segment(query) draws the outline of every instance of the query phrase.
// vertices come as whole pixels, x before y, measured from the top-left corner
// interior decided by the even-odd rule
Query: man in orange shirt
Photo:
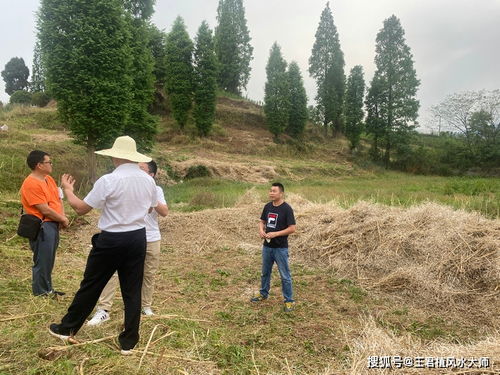
[[[54,265],[56,251],[59,241],[59,227],[65,227],[69,226],[69,220],[65,215],[62,200],[62,193],[54,180],[50,175],[52,171],[52,162],[49,154],[35,149],[27,156],[27,163],[32,172],[24,181],[21,188],[21,201],[25,213],[37,216],[43,221],[39,234],[35,240],[30,240],[30,246],[33,252],[32,283],[32,291],[35,296],[45,296],[62,295],[65,293],[53,290],[51,276]]]

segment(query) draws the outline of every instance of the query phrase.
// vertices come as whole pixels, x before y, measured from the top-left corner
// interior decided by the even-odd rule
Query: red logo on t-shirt
[[[272,228],[276,228],[278,218],[278,214],[274,213],[268,213],[267,227]]]

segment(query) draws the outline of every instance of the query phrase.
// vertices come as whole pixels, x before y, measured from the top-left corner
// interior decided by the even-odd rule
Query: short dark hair
[[[151,161],[147,163],[148,167],[149,173],[151,173],[155,176],[156,176],[158,167],[157,166],[156,162],[153,160],[151,160]]]
[[[270,186],[274,186],[278,187],[281,192],[284,192],[285,190],[283,184],[282,184],[279,182],[275,182]]]
[[[29,154],[27,158],[27,163],[28,167],[32,170],[36,170],[35,169],[38,163],[40,163],[44,161],[45,156],[50,156],[49,154],[43,151],[38,150],[34,150],[29,153]]]

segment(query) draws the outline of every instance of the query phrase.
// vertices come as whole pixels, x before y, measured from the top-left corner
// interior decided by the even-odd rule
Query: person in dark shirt
[[[261,288],[259,293],[250,300],[253,302],[259,302],[268,298],[273,264],[276,262],[281,278],[284,301],[284,311],[287,312],[293,311],[294,307],[292,280],[288,260],[288,236],[296,231],[296,224],[292,207],[284,201],[284,187],[281,183],[277,182],[272,184],[269,193],[270,202],[265,205],[260,218],[259,229],[260,238],[264,239],[262,254],[262,265]]]

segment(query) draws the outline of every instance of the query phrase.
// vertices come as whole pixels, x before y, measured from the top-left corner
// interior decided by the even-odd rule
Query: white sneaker
[[[155,315],[150,307],[146,307],[142,309],[142,314],[146,316],[151,316]]]
[[[124,356],[128,356],[133,355],[133,351],[131,350],[122,350],[124,349],[120,350],[120,354]]]
[[[91,319],[87,322],[87,326],[97,326],[110,319],[110,315],[107,311],[100,309],[96,311],[96,312],[92,319]]]

